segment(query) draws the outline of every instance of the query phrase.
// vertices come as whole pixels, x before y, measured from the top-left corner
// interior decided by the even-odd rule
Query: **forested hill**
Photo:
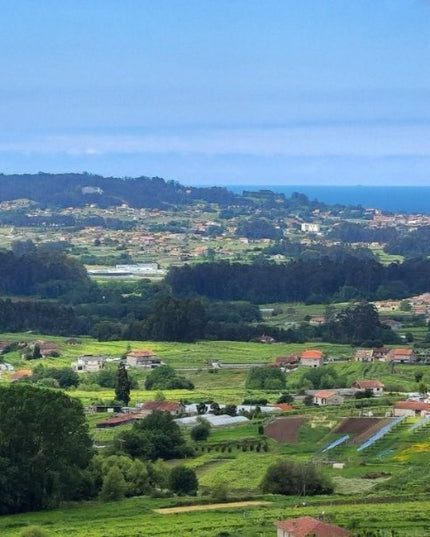
[[[190,187],[184,186],[175,181],[167,181],[158,177],[118,178],[93,175],[86,173],[79,174],[73,173],[57,174],[37,173],[39,174],[8,175],[0,174],[0,202],[18,199],[29,199],[43,206],[60,207],[78,207],[93,203],[100,207],[117,206],[125,203],[131,207],[164,208],[171,206],[186,206],[198,200],[208,203],[216,203],[223,208],[238,206],[290,208],[298,207],[321,208],[326,205],[315,201],[310,201],[305,195],[295,193],[288,199],[282,194],[274,193],[270,191],[248,192],[243,195],[235,194],[223,187]]]

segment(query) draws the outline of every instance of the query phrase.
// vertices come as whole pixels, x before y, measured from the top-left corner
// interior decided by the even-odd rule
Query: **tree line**
[[[171,286],[173,294],[179,296],[206,297],[212,300],[244,300],[254,303],[289,302],[324,303],[333,301],[346,291],[350,294],[349,298],[381,299],[402,298],[427,291],[430,274],[430,259],[414,259],[385,266],[372,259],[361,259],[351,256],[339,261],[324,257],[308,261],[296,260],[289,263],[277,264],[268,262],[251,264],[233,263],[225,261],[172,267],[166,278],[167,283]]]

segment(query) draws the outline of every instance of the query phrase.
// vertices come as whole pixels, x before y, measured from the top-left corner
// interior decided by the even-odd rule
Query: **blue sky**
[[[64,0],[2,0],[0,111],[0,169],[3,173],[81,171],[120,176],[156,175],[188,184],[430,184],[430,1],[424,0]]]

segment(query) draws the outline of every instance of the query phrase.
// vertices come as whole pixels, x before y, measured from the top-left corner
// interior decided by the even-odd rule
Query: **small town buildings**
[[[421,416],[430,413],[430,403],[426,403],[418,401],[412,400],[405,401],[399,401],[394,404],[394,417],[406,416],[410,416],[414,417],[417,416]]]
[[[319,406],[339,405],[343,403],[344,398],[335,391],[329,390],[317,390],[313,395],[313,403]]]
[[[353,382],[352,387],[358,390],[371,390],[374,396],[383,395],[384,385],[378,380],[372,380],[358,380]]]
[[[78,357],[76,361],[71,364],[72,369],[77,372],[85,372],[94,373],[100,371],[104,366],[105,357],[99,356],[87,355],[83,355]]]
[[[134,351],[130,351],[126,356],[126,365],[130,368],[154,368],[164,364],[156,355],[152,350],[136,350]]]
[[[289,519],[281,521],[275,523],[277,530],[277,537],[348,537],[352,534],[345,529],[335,525],[327,523],[309,516],[305,516],[299,518]]]
[[[323,365],[324,360],[323,353],[318,350],[306,350],[299,354],[300,362],[300,366],[307,367],[319,367]]]

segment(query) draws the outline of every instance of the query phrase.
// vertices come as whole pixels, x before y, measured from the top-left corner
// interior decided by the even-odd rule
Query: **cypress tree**
[[[131,385],[126,368],[125,367],[125,362],[121,361],[118,366],[116,382],[115,391],[115,398],[119,401],[123,402],[127,406],[130,400],[130,387]]]

